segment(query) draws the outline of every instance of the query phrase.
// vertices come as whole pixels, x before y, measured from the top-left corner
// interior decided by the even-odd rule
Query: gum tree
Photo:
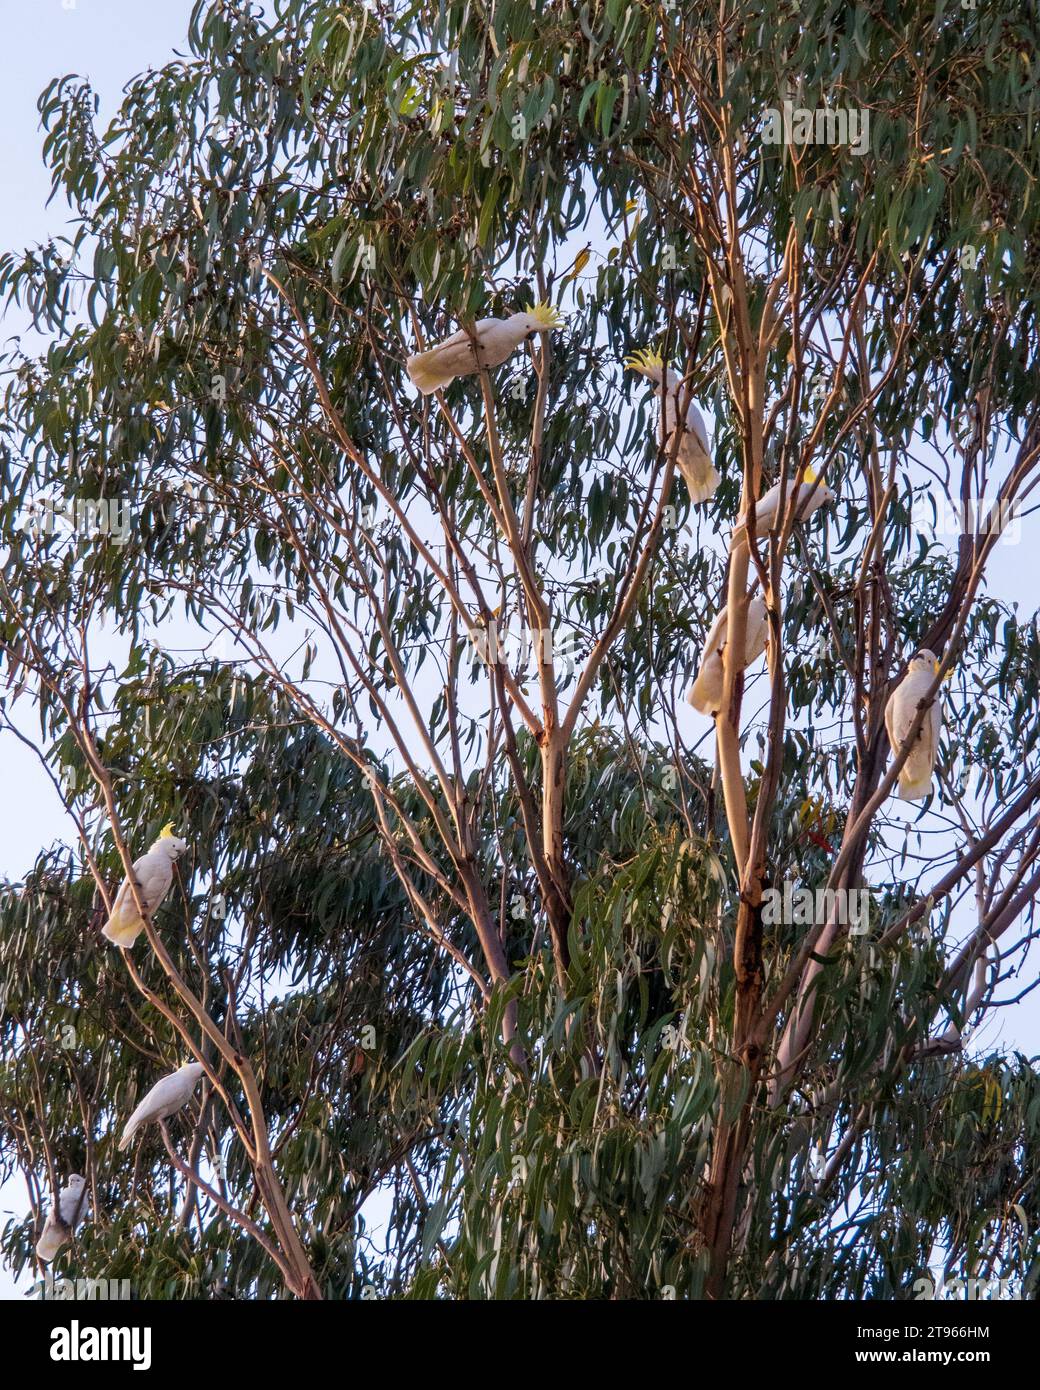
[[[143,1296],[402,1294],[459,1297],[904,1297],[928,1269],[1034,1285],[1040,1086],[1028,1058],[972,1045],[966,1031],[1025,993],[1040,842],[1036,626],[986,589],[987,569],[1037,480],[1036,21],[1016,7],[471,3],[336,6],[284,0],[267,19],[243,3],[195,7],[186,57],[136,80],[107,130],[85,80],[59,78],[41,97],[45,158],[74,215],[68,236],[0,261],[0,288],[45,337],[7,359],[1,621],[8,733],[35,746],[79,841],[50,848],[0,902],[4,1052],[0,1154],[26,1177],[36,1219],[71,1167],[87,1174],[95,1218],[62,1259],[71,1272],[130,1278]],[[719,490],[696,509],[622,359],[651,345],[711,413]],[[544,299],[561,307],[567,327],[425,398],[408,383],[404,359],[450,332]],[[884,707],[918,647],[940,658],[931,691],[946,713],[934,798],[921,811],[891,798],[907,749],[889,748]],[[118,880],[171,816],[194,849],[138,948],[119,955],[97,935]],[[190,1052],[208,1067],[202,1102],[123,1161],[111,1134],[144,1087]],[[709,626],[723,602],[729,615],[721,711],[707,730],[682,708]],[[769,612],[767,671],[739,670],[749,593]],[[775,921],[763,896],[786,885],[824,890],[822,912]],[[733,524],[780,482],[779,526],[732,545]],[[838,499],[802,524],[794,492],[810,468]],[[4,1251],[18,1270],[31,1256],[30,1219],[8,1224]],[[870,915],[850,932],[838,902],[866,890]],[[124,507],[133,524],[113,536],[97,501]],[[76,507],[77,533],[45,509],[54,497]]]

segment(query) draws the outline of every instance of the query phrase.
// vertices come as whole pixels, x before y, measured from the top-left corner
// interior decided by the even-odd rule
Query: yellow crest
[[[542,328],[547,330],[564,327],[565,321],[556,308],[546,302],[527,306],[525,312],[537,321]]]
[[[158,838],[161,839],[174,838],[174,830],[175,822],[172,821],[163,826]]]
[[[804,481],[811,485],[818,483],[818,475],[812,467],[806,467],[804,475]]]
[[[625,359],[624,364],[626,368],[647,373],[655,369],[662,370],[664,366],[663,358],[660,352],[654,349],[646,348]]]

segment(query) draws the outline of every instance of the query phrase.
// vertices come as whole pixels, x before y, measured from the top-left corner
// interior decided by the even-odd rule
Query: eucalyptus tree
[[[543,1297],[904,1297],[929,1268],[1035,1286],[1040,1084],[1029,1059],[964,1043],[968,1031],[1025,992],[1040,844],[1036,625],[986,589],[987,569],[1037,480],[1037,17],[1018,6],[628,2],[216,3],[192,10],[185,57],[135,79],[107,129],[84,79],[58,78],[41,97],[45,160],[74,215],[69,235],[0,260],[0,287],[39,332],[6,360],[1,628],[8,734],[33,744],[80,839],[50,848],[0,903],[4,1048],[0,1156],[28,1182],[33,1216],[7,1225],[3,1249],[16,1270],[30,1261],[34,1227],[70,1168],[86,1173],[94,1216],[60,1260],[71,1271],[131,1278],[141,1295]],[[622,371],[625,356],[654,346],[712,418],[717,491],[693,508],[648,397]],[[932,650],[944,720],[936,793],[921,812],[891,800],[909,746],[889,748],[884,708],[917,648]],[[425,397],[408,382],[406,358],[458,330],[548,300],[567,325]],[[97,934],[131,861],[171,818],[192,847],[139,947],[119,956]],[[190,1053],[205,1063],[209,1085],[187,1120],[146,1136],[132,1163],[115,1154],[118,1125],[146,1087]],[[722,706],[707,732],[682,705],[707,632],[727,604]],[[767,605],[767,671],[752,677],[740,664],[750,593]],[[794,505],[809,468],[837,499],[802,522]],[[796,889],[820,890],[821,911],[772,911]],[[755,505],[780,486],[776,528],[755,527]],[[851,924],[839,905],[862,891],[870,909]]]

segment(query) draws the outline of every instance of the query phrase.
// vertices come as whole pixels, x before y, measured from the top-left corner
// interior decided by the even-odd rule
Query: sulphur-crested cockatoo
[[[725,606],[717,616],[708,634],[697,678],[687,697],[688,703],[703,714],[714,715],[722,706],[724,672],[723,653],[727,639],[727,609]],[[750,665],[767,649],[769,627],[766,606],[760,595],[750,601],[748,608],[743,669]]]
[[[429,394],[445,386],[457,377],[477,372],[480,366],[492,369],[505,361],[525,339],[563,326],[564,321],[555,308],[547,303],[540,303],[505,319],[489,318],[477,320],[472,336],[463,328],[433,348],[409,357],[406,364],[408,374],[413,384],[424,394]],[[473,337],[477,340],[479,355],[474,351]]]
[[[69,1242],[74,1231],[85,1215],[89,1203],[84,1176],[71,1174],[67,1184],[60,1191],[57,1203],[48,1214],[36,1248],[37,1255],[44,1262],[51,1262],[63,1246]]]
[[[173,863],[187,849],[187,842],[173,834],[173,822],[165,826],[148,851],[133,863],[134,876],[139,886],[141,899],[151,917],[166,895],[172,882]],[[131,946],[144,927],[129,881],[125,880],[117,894],[111,915],[102,930],[102,934],[117,945],[126,947]]]
[[[931,650],[923,649],[909,662],[907,672],[888,700],[885,713],[886,727],[894,758],[900,753],[918,711],[918,707],[934,680],[940,664]],[[937,695],[926,712],[911,751],[899,774],[897,795],[904,800],[920,800],[930,796],[942,722],[940,706]]]
[[[659,442],[668,454],[675,448],[678,466],[689,490],[691,501],[696,504],[709,500],[721,479],[711,460],[707,433],[703,417],[697,406],[681,388],[681,380],[670,367],[665,368],[661,354],[647,349],[626,359],[625,365],[641,374],[660,387]],[[680,397],[686,402],[678,445],[674,442],[679,415]]]
[[[795,491],[789,479],[784,500],[784,510],[780,511],[780,483],[775,484],[756,501],[754,531],[756,539],[767,533],[780,529],[784,521],[784,515],[790,508],[792,495]],[[825,484],[817,480],[817,476],[812,469],[806,469],[803,482],[797,487],[796,520],[804,521],[819,508],[834,500],[834,494]],[[733,537],[736,544],[742,543],[745,538],[747,517],[742,513],[735,523]]]
[[[128,1119],[118,1146],[121,1152],[127,1148],[137,1130],[146,1125],[169,1117],[181,1109],[189,1102],[198,1083],[204,1072],[204,1067],[199,1062],[190,1062],[157,1082],[148,1092]]]

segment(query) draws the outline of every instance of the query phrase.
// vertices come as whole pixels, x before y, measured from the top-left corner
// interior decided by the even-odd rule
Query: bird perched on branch
[[[921,703],[932,684],[941,665],[930,650],[922,649],[909,663],[907,672],[888,700],[885,713],[886,728],[894,757],[898,756],[907,738]],[[926,712],[910,753],[900,772],[898,780],[898,796],[906,800],[921,800],[930,795],[942,723],[940,704],[937,693]]]
[[[784,514],[780,510],[780,483],[775,484],[758,499],[755,506],[754,534],[756,539],[766,534],[780,529],[795,490],[789,480],[784,500]],[[803,522],[818,509],[834,500],[834,493],[820,480],[812,469],[806,468],[803,482],[798,485],[795,519]],[[735,546],[744,543],[746,538],[747,514],[741,514],[734,523],[733,540]]]
[[[720,476],[710,457],[708,436],[702,414],[687,392],[680,392],[681,380],[670,367],[665,367],[661,354],[648,348],[625,359],[625,366],[638,372],[660,387],[661,405],[659,427],[659,442],[669,455],[675,447],[678,466],[690,492],[691,501],[696,504],[706,501],[713,495],[720,481]],[[678,445],[674,441],[675,431],[679,427],[680,413],[682,420]],[[685,410],[680,412],[681,401],[685,404]]]
[[[173,835],[173,823],[169,822],[145,854],[133,863],[133,875],[139,886],[140,897],[150,917],[164,899],[172,883],[173,864],[187,848],[187,841]],[[131,946],[144,927],[129,880],[124,880],[116,898],[111,915],[102,930],[104,936],[117,945],[126,947]]]
[[[727,640],[728,608],[724,607],[717,616],[707,637],[698,675],[687,697],[688,703],[704,715],[715,715],[722,705],[724,672],[723,655]],[[743,671],[767,649],[769,627],[766,606],[762,597],[758,596],[749,603],[747,615]]]
[[[191,1061],[160,1080],[150,1089],[131,1115],[125,1126],[118,1147],[123,1152],[130,1144],[135,1133],[145,1125],[168,1118],[188,1104],[199,1081],[205,1070],[201,1063]]]
[[[66,1185],[60,1191],[57,1202],[48,1214],[35,1250],[41,1261],[51,1262],[63,1246],[70,1241],[75,1230],[85,1215],[89,1204],[84,1177],[78,1174],[71,1174]]]
[[[564,320],[553,306],[541,302],[504,319],[487,318],[476,321],[472,334],[464,328],[434,347],[409,357],[406,363],[407,372],[413,384],[424,394],[429,394],[445,386],[457,377],[477,372],[480,367],[493,368],[504,362],[524,340],[563,326]],[[474,351],[474,337],[478,345],[478,352]]]

